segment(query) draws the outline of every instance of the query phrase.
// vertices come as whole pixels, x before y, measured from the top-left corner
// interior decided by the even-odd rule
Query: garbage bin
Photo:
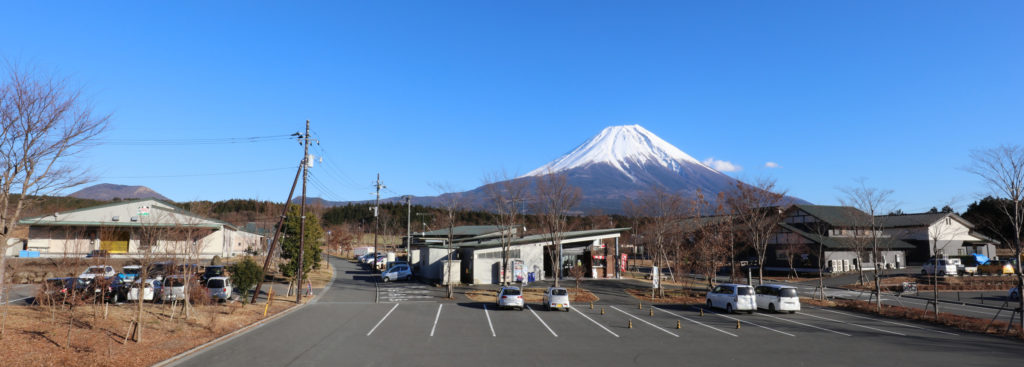
[[[531,283],[535,282],[535,273],[533,272],[529,272],[528,275],[528,282]]]

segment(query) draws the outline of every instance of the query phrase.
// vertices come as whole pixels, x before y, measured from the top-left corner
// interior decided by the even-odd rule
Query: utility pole
[[[305,223],[306,215],[305,211],[307,179],[308,175],[308,169],[312,162],[309,158],[308,150],[310,133],[309,120],[306,120],[306,129],[303,138],[304,154],[303,159],[302,196],[300,208],[300,227],[299,250],[299,259],[297,271],[296,298],[296,303],[301,305],[302,293],[302,286],[304,275],[303,269],[304,265],[304,257]]]
[[[380,190],[387,187],[380,182],[380,175],[378,172],[377,177],[375,184],[376,192],[375,206],[373,207],[374,213],[374,270],[377,270],[379,266],[377,261],[378,245],[379,219],[378,215],[379,213]]]
[[[263,274],[266,274],[268,269],[277,244],[282,232],[289,206],[293,196],[299,177],[305,166],[305,157],[300,163],[284,206],[277,229],[267,251],[263,267]],[[256,290],[252,296],[250,303],[255,303],[256,299],[260,293],[264,282],[264,277],[260,277]],[[293,135],[297,136],[298,132]]]
[[[407,213],[407,226],[406,249],[406,258],[407,264],[409,264],[411,269],[412,262],[411,255],[411,197],[406,195]]]

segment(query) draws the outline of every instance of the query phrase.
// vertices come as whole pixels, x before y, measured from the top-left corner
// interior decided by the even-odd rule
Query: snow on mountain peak
[[[630,177],[635,179],[628,169],[649,164],[657,164],[678,172],[685,165],[694,165],[715,171],[639,125],[609,126],[570,152],[549,163],[534,170],[522,177],[539,176],[554,172],[558,172],[599,163],[606,163],[618,169]]]

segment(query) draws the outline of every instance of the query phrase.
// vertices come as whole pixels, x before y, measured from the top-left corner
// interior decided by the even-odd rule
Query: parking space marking
[[[0,302],[0,304],[4,304],[17,302],[20,301],[30,298],[32,298],[32,296],[28,296],[30,297],[25,297],[17,299],[11,300],[4,302]]]
[[[877,328],[862,325],[849,322],[845,322],[837,320],[805,313],[802,314],[804,315],[830,321],[845,324],[856,326],[864,328],[878,331],[892,334],[902,336],[906,336],[905,334],[899,333]]]
[[[611,308],[616,310],[620,312],[647,324],[677,338],[680,336],[667,330],[657,326],[643,319],[628,313],[614,306],[610,306]]]
[[[815,307],[812,309],[839,314],[862,319],[872,320],[895,325],[918,329],[935,332],[936,333],[945,334],[955,336],[961,336],[958,334],[952,333],[933,329],[909,324],[895,322],[863,316],[852,314],[853,313],[835,311],[822,308]]]
[[[703,323],[686,317],[678,314],[673,313],[663,309],[656,307],[653,308],[688,321],[692,323],[707,327],[725,334],[735,337],[739,337],[738,335]]]
[[[618,338],[619,336],[620,335],[616,334],[604,326],[584,314],[583,312],[572,309],[574,313],[579,315],[585,318],[603,329],[608,332],[612,335]]]
[[[955,304],[949,306],[957,306],[955,307],[951,307],[955,310],[990,316],[996,315],[994,312],[985,312],[977,311],[966,308],[967,307],[974,307],[972,306],[960,306]],[[898,301],[891,299],[885,299],[883,298],[882,302],[896,303],[900,305],[903,303],[907,303],[911,304],[928,306],[928,303],[924,303],[911,301],[905,298]]]
[[[558,337],[558,336],[539,316],[532,308],[527,305],[526,308],[531,311],[531,312],[551,333],[554,337]]]
[[[491,319],[489,316],[488,310],[486,304],[483,306],[485,313],[492,335],[492,337],[496,337],[496,333],[495,333]]]
[[[443,305],[444,304],[439,304],[438,310],[436,314],[433,326],[431,330],[430,335],[431,337],[434,336],[435,331]]]
[[[387,313],[367,334],[367,336],[370,336],[382,323],[398,306],[400,304],[396,303]]]
[[[822,330],[842,335],[847,336],[853,336],[849,334],[829,329],[796,321],[770,315],[761,313],[757,313],[757,315],[773,318],[779,320],[785,321],[804,326]]]
[[[718,312],[711,310],[706,310],[706,311],[716,315],[722,317],[736,321],[743,322],[755,326],[779,333],[793,337],[795,337],[795,335],[761,325],[755,323],[747,320],[743,320],[722,314]]]

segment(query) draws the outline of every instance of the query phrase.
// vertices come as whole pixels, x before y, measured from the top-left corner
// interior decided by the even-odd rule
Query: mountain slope
[[[87,187],[73,193],[67,196],[78,198],[108,201],[115,198],[126,199],[138,199],[153,198],[162,200],[171,201],[170,199],[145,186],[134,186],[103,183]]]

